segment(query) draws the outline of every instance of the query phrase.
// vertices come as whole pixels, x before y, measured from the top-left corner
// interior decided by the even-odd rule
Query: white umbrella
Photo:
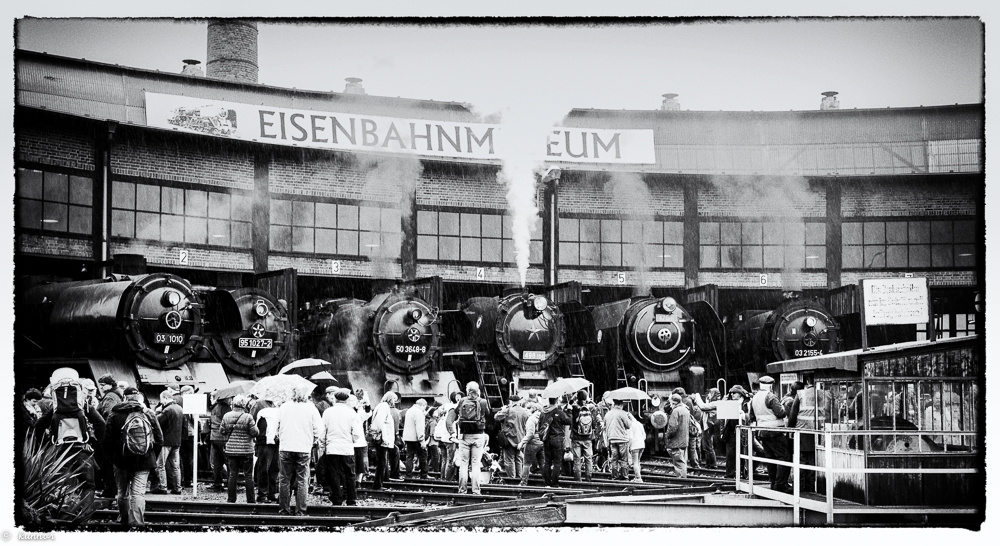
[[[544,398],[557,398],[566,394],[574,393],[587,388],[593,384],[589,381],[580,377],[570,377],[561,379],[554,382],[547,386],[540,395]]]
[[[321,371],[309,377],[309,380],[316,381],[330,381],[337,382],[336,378],[326,371]]]
[[[273,401],[276,405],[280,405],[293,397],[294,393],[298,391],[307,396],[316,388],[316,385],[310,381],[298,375],[277,375],[265,377],[258,381],[249,392],[261,399]]]
[[[615,400],[649,400],[650,398],[648,394],[641,390],[631,387],[624,387],[609,392],[606,394]]]
[[[218,389],[215,393],[215,399],[218,400],[229,398],[250,391],[255,384],[255,382],[251,380],[239,380],[231,382],[228,386]]]

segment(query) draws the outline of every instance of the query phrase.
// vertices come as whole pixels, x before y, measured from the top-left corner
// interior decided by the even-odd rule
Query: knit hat
[[[113,387],[117,387],[117,382],[111,374],[105,374],[98,379],[98,384],[105,384],[109,385]]]
[[[31,387],[24,395],[24,400],[39,400],[43,398],[42,393],[37,389]]]

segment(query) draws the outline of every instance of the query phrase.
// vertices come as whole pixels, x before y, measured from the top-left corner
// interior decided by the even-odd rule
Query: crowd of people
[[[204,438],[194,438],[194,416],[183,413],[183,395],[196,392],[192,386],[167,385],[151,408],[140,391],[106,374],[95,382],[76,375],[86,400],[82,418],[87,424],[79,456],[85,460],[85,494],[116,498],[123,525],[142,527],[146,494],[178,494],[193,482],[194,441],[203,446],[214,490],[226,492],[228,502],[237,502],[241,489],[248,503],[279,503],[281,514],[308,514],[307,494],[323,494],[335,505],[356,503],[358,487],[367,479],[375,491],[405,479],[427,480],[434,471],[442,481],[457,483],[458,493],[480,494],[483,482],[493,471],[526,486],[533,471],[540,474],[546,487],[558,487],[563,473],[579,481],[592,481],[596,469],[608,470],[613,480],[642,481],[640,459],[650,444],[669,453],[674,476],[687,477],[688,469],[725,467],[728,479],[736,476],[736,426],[747,424],[771,427],[810,427],[819,405],[813,385],[796,384],[784,400],[772,391],[773,379],[763,376],[753,396],[740,385],[730,388],[726,398],[740,402],[740,419],[719,420],[716,412],[723,395],[715,388],[692,395],[677,387],[662,405],[638,404],[604,395],[596,404],[585,390],[544,400],[536,390],[510,397],[508,403],[494,412],[474,381],[467,384],[464,392],[454,392],[440,405],[418,398],[403,412],[398,392],[386,392],[374,408],[363,390],[352,391],[334,386],[311,393],[298,392],[282,404],[248,395],[218,398],[212,393]],[[32,388],[24,394],[20,424],[39,435],[56,434],[52,416],[59,416],[51,387],[45,393]],[[744,452],[752,446],[764,457],[790,461],[787,434],[763,430],[751,440],[744,434]],[[788,467],[768,465],[772,489],[788,491]],[[814,446],[803,444],[803,462],[809,464]],[[813,478],[804,473],[804,491]],[[715,454],[724,451],[724,462]]]

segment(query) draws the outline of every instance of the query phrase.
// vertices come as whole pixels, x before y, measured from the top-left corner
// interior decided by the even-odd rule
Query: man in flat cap
[[[760,388],[751,400],[750,409],[750,420],[760,427],[785,427],[784,419],[786,412],[778,396],[772,392],[774,379],[766,375],[759,378]],[[758,431],[758,437],[765,453],[765,457],[781,461],[791,461],[787,437],[784,433],[768,430]],[[766,464],[771,489],[787,493],[791,492],[792,488],[788,483],[790,467],[784,465]]]

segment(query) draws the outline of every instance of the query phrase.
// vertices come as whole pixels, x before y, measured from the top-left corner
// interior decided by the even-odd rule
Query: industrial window
[[[981,139],[956,139],[951,140],[927,141],[928,169],[931,172],[981,172],[982,168],[980,159]]]
[[[200,244],[245,249],[251,247],[251,198],[249,194],[227,193],[116,181],[112,184],[112,208],[111,231],[112,236],[176,243]]]
[[[271,199],[270,204],[270,247],[272,251],[359,256],[369,256],[396,260],[400,254],[400,213],[398,209],[335,203]]]
[[[515,263],[515,258],[512,234],[512,219],[507,215],[483,213],[428,210],[417,210],[417,256],[419,260],[433,260],[460,261],[480,263]],[[540,222],[536,217],[529,248],[529,263],[541,263],[542,250]]]
[[[826,225],[821,222],[700,222],[700,268],[743,269],[814,269],[826,267]]]
[[[583,218],[559,218],[559,264],[566,266],[591,266],[633,268],[639,267],[652,268],[683,268],[683,223],[678,221],[601,219]]]
[[[842,250],[843,258],[842,267],[846,269],[887,269],[965,267],[975,267],[976,261],[974,221],[970,220],[930,220],[845,222],[842,226]]]
[[[91,235],[93,231],[93,180],[89,178],[61,173],[22,168],[17,168],[17,176],[16,201],[17,205],[16,226],[23,228],[41,229],[47,231],[86,235]]]
[[[976,435],[922,434],[906,434],[910,431],[975,432],[977,423],[976,406],[976,384],[969,380],[923,379],[903,379],[888,381],[869,381],[867,397],[869,425],[872,431],[881,429],[895,431],[895,434],[869,437],[871,452],[967,452],[976,450]]]
[[[956,314],[935,314],[934,319],[935,335],[936,339],[944,339],[974,335],[976,330],[974,313],[958,313]],[[927,323],[916,324],[916,339],[919,341],[924,341],[928,339]]]

